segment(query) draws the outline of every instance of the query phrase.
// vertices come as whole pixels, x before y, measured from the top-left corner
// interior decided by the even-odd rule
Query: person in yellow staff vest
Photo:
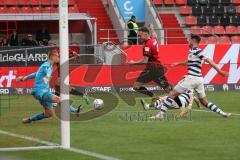
[[[136,17],[133,15],[130,20],[129,20],[127,25],[129,30],[128,33],[128,39],[129,45],[136,45],[137,43],[137,33],[139,28],[137,23],[136,22]]]

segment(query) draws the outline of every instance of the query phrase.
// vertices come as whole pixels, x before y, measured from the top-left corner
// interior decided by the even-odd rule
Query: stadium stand
[[[178,13],[173,11],[176,7],[179,8],[179,12],[179,16],[184,19],[184,23],[180,22],[182,27],[187,27],[191,29],[190,33],[200,34],[204,38],[201,43],[212,43],[216,41],[216,38],[210,37],[214,34],[218,35],[217,42],[223,44],[227,44],[232,41],[232,43],[238,42],[240,33],[238,29],[240,24],[240,0],[175,0],[175,3],[165,5],[165,1],[161,1],[153,0],[152,3],[160,9],[157,11],[161,11],[161,7],[166,8],[170,11],[172,6],[172,10],[176,15]],[[186,34],[188,33],[183,32]],[[162,25],[165,26],[167,25]]]

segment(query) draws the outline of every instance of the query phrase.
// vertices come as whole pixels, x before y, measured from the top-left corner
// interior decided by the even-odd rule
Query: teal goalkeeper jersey
[[[53,65],[48,61],[46,62],[45,62],[39,67],[38,71],[27,76],[26,79],[30,79],[34,78],[35,79],[34,84],[33,90],[34,89],[49,89],[49,82],[47,83],[45,83],[44,79],[45,77],[50,79],[52,75],[52,67]]]

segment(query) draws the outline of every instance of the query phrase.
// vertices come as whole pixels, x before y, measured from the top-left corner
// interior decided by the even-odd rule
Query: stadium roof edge
[[[59,14],[57,13],[43,13],[39,14],[6,14],[0,14],[0,21],[10,21],[8,20],[17,21],[43,21],[50,20],[48,21],[55,20],[59,20]],[[96,18],[90,16],[89,14],[85,13],[69,13],[69,20],[95,20]]]

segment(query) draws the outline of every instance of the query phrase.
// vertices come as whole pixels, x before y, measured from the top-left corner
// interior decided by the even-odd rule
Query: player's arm
[[[204,61],[208,63],[221,75],[225,77],[228,76],[228,72],[222,70],[218,67],[214,61],[207,57],[206,58],[205,56]]]
[[[29,79],[34,79],[36,76],[36,72],[34,73],[32,73],[27,76],[19,76],[16,80],[17,82],[21,82]]]
[[[187,61],[177,62],[172,64],[172,67],[181,66],[186,66],[188,61],[186,60]]]

